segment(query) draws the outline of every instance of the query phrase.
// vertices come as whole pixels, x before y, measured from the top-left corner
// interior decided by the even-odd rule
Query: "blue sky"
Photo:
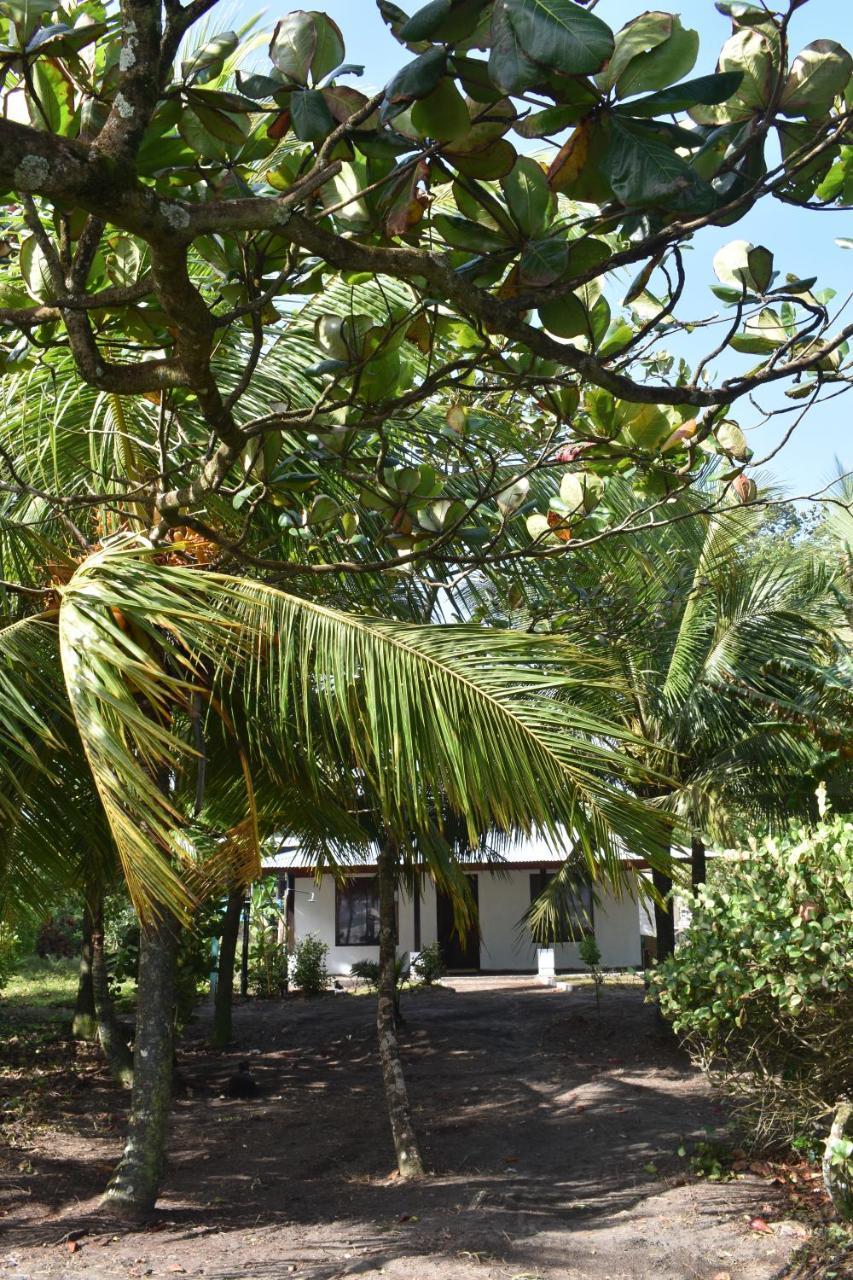
[[[718,304],[706,286],[715,282],[710,262],[717,249],[732,239],[745,239],[768,246],[776,255],[776,269],[803,277],[818,275],[818,285],[837,289],[836,307],[853,287],[853,252],[836,247],[835,237],[853,237],[853,215],[843,212],[811,213],[768,200],[732,228],[707,230],[698,237],[686,262],[691,283],[685,300],[692,316],[709,315]],[[816,490],[832,476],[836,455],[846,469],[853,468],[853,395],[814,408],[768,469],[791,493],[804,494]],[[335,18],[345,36],[348,60],[366,64],[362,86],[368,91],[381,86],[410,55],[394,40],[381,20],[373,0],[312,0],[313,5]],[[847,0],[810,0],[791,22],[791,43],[793,51],[818,38],[833,38],[853,52],[853,5]],[[719,48],[730,32],[730,21],[716,11],[712,0],[684,0],[679,4],[659,0],[660,8],[680,15],[684,24],[700,30],[700,55],[694,75],[713,71]],[[757,430],[758,413],[742,402],[738,412],[742,425],[751,432],[750,442],[760,457],[770,451],[791,419]],[[615,29],[653,4],[639,0],[600,0],[595,13]],[[720,369],[727,375],[749,369],[754,357],[730,355]],[[778,392],[766,392],[760,400],[766,409],[791,404]],[[425,0],[398,0],[403,8],[413,13]],[[242,14],[258,12],[252,5],[241,3]]]

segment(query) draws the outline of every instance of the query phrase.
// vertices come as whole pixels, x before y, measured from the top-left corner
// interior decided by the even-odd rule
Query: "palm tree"
[[[475,837],[486,826],[541,831],[555,838],[567,827],[577,832],[592,873],[606,880],[619,874],[619,841],[656,855],[667,824],[613,784],[615,776],[638,785],[643,769],[608,744],[633,736],[589,708],[591,694],[604,709],[612,680],[606,666],[591,664],[562,642],[474,627],[413,627],[347,615],[259,583],[176,562],[137,537],[121,536],[84,560],[47,610],[23,615],[0,632],[0,701],[9,711],[0,746],[0,792],[18,844],[41,869],[63,860],[66,831],[45,819],[74,797],[59,789],[47,803],[45,781],[68,751],[78,776],[99,796],[127,883],[143,924],[133,1093],[128,1144],[107,1196],[116,1208],[150,1208],[158,1188],[170,1098],[172,979],[177,928],[191,919],[193,905],[228,880],[249,879],[257,867],[259,840],[269,820],[258,797],[274,783],[300,792],[305,806],[323,807],[333,775],[341,808],[357,809],[360,779],[367,780],[385,826],[394,833],[423,828],[432,818],[432,797],[438,787]],[[203,852],[198,833],[198,781],[202,763],[206,777],[205,828],[232,835]],[[75,753],[67,735],[78,734],[86,759]],[[21,776],[20,759],[28,760],[28,781]],[[359,773],[339,767],[352,761]]]
[[[674,814],[684,838],[690,840],[693,885],[705,879],[705,838],[731,839],[738,822],[788,814],[792,804],[808,805],[811,788],[802,778],[813,776],[824,738],[850,739],[851,685],[832,664],[840,612],[834,585],[836,572],[805,546],[784,546],[765,539],[761,556],[746,554],[766,518],[752,508],[728,507],[711,518],[693,513],[703,499],[691,495],[671,501],[671,523],[575,553],[567,570],[564,560],[546,560],[525,581],[526,615],[575,643],[609,655],[622,675],[622,720],[644,743],[634,750],[648,769],[665,776],[660,782],[643,782],[636,793]],[[672,886],[671,871],[659,866],[654,872],[659,956],[674,946],[673,917],[663,903]],[[626,516],[635,505],[628,488],[611,481],[607,498],[616,518]],[[554,910],[561,889],[558,879],[533,916],[543,928]]]

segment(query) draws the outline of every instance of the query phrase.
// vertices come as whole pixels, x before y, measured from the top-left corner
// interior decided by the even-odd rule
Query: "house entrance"
[[[448,970],[477,971],[480,967],[480,944],[478,919],[474,921],[462,939],[454,929],[453,907],[450,898],[440,890],[437,894],[437,939],[441,948],[445,965]],[[478,876],[469,874],[467,877],[475,907],[478,907]]]

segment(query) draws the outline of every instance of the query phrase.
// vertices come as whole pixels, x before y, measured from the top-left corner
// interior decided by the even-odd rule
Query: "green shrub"
[[[416,981],[422,985],[427,986],[432,985],[445,975],[446,969],[441,948],[437,941],[422,948],[418,954],[412,965],[412,974]]]
[[[351,976],[357,979],[359,984],[363,984],[370,990],[377,990],[379,983],[379,961],[368,959],[353,962],[350,969]]]
[[[811,829],[796,826],[780,839],[768,838],[745,853],[717,861],[692,910],[692,921],[675,955],[653,971],[649,987],[698,1064],[736,1098],[758,1141],[793,1141],[806,1133],[827,1134],[839,1097],[849,1090],[853,1065],[853,820],[834,817]]]
[[[307,934],[296,946],[293,959],[293,979],[305,996],[319,996],[327,987],[329,978],[326,963],[329,947],[314,934]]]
[[[250,987],[254,995],[263,998],[278,998],[286,994],[288,989],[288,966],[289,960],[286,945],[278,941],[279,926],[285,922],[278,896],[276,878],[271,876],[256,883],[251,894],[251,911],[252,925],[248,975]]]
[[[19,942],[17,932],[8,923],[0,923],[0,990],[1,992],[15,972],[19,949]]]
[[[277,998],[286,994],[288,989],[288,955],[286,945],[278,941],[276,927],[267,926],[254,930],[249,958],[249,984],[253,994],[261,998]]]

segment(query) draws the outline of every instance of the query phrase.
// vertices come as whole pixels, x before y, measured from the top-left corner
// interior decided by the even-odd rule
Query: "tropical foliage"
[[[726,855],[696,898],[688,931],[676,954],[652,972],[652,988],[662,1009],[695,1058],[736,1100],[756,1141],[796,1141],[815,1132],[826,1137],[836,1108],[846,1092],[853,1067],[849,1030],[853,1009],[853,974],[849,944],[853,922],[853,824],[848,817],[825,818],[814,827],[793,826],[782,835],[755,842],[738,854]]]

